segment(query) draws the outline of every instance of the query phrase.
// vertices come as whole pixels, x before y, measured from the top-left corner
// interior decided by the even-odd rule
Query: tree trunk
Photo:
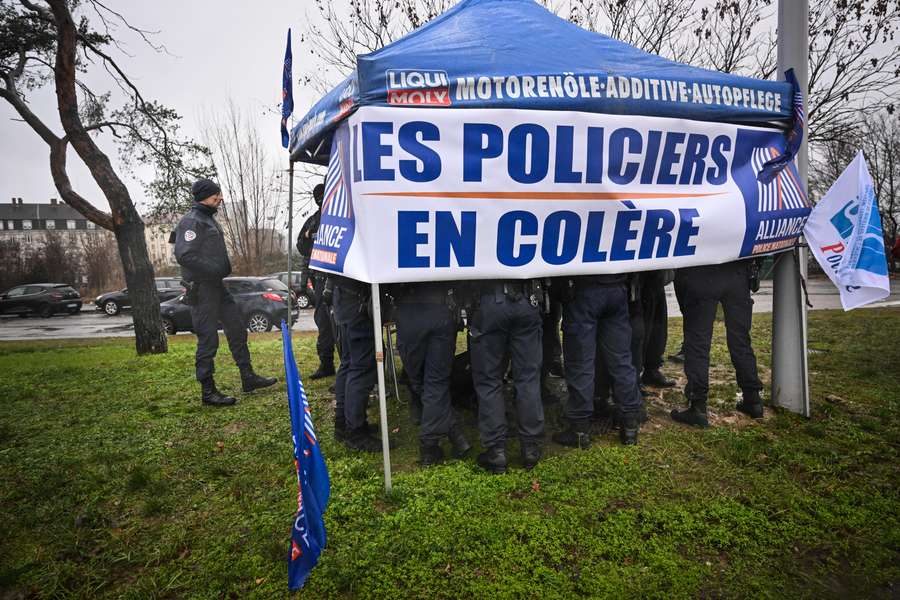
[[[136,210],[132,206],[124,211],[122,222],[116,225],[114,231],[132,305],[132,317],[134,326],[136,350],[139,355],[151,353],[167,353],[167,339],[161,321],[158,295],[155,285],[153,268],[148,255],[144,232],[144,225]]]

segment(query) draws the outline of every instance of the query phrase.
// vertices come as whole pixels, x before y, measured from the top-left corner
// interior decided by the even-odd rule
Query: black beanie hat
[[[203,200],[221,192],[221,188],[216,183],[211,180],[206,178],[202,178],[194,182],[191,188],[192,197],[195,202],[200,202]]]
[[[313,190],[313,196],[314,200],[317,205],[321,206],[324,194],[325,185],[321,183],[315,186]]]

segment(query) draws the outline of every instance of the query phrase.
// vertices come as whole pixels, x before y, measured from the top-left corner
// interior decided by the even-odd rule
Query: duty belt
[[[532,282],[529,280],[510,280],[506,281],[495,282],[484,285],[481,292],[481,296],[492,295],[498,303],[505,297],[513,301],[517,301],[522,298],[528,299],[533,306],[537,306],[538,300],[536,293],[532,287]]]
[[[572,278],[573,287],[602,286],[612,286],[624,284],[626,280],[625,276],[616,274],[614,275],[590,275],[576,276]]]

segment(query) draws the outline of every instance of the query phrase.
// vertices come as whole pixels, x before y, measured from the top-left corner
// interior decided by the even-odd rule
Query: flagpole
[[[807,274],[807,250],[802,246],[776,256],[774,269],[772,339],[772,384],[771,395],[772,403],[809,418],[810,414],[807,352],[807,311],[801,290],[801,278],[805,281]],[[778,73],[793,68],[804,97],[808,99],[808,0],[778,0]],[[808,191],[808,158],[807,147],[808,133],[804,132],[801,146],[797,155],[798,169],[802,185]]]
[[[289,166],[288,173],[289,177],[288,188],[288,235],[287,258],[287,279],[289,291],[288,298],[287,323],[289,335],[292,329],[292,308],[291,304],[292,284],[292,257],[293,235],[293,197],[294,175],[294,162],[289,158]]]
[[[383,345],[380,294],[380,287],[378,283],[371,283],[373,323],[378,386],[380,416],[385,486],[385,491],[389,494],[392,490],[392,481],[386,401]]]

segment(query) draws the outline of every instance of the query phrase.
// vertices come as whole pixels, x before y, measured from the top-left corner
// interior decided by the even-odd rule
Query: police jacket
[[[227,251],[222,228],[214,219],[215,209],[195,202],[192,208],[180,221],[176,228],[174,253],[178,263],[182,268],[182,276],[185,280],[193,282],[219,282],[231,273],[231,265]]]

